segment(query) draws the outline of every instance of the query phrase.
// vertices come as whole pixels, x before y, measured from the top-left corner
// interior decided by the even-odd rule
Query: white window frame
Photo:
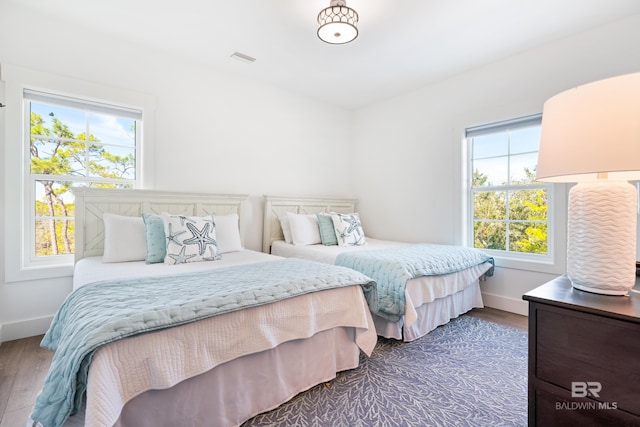
[[[48,180],[85,183],[125,184],[129,185],[133,188],[139,188],[140,166],[140,147],[143,122],[142,112],[138,109],[134,109],[121,106],[53,94],[29,89],[24,89],[23,94],[23,138],[24,178],[25,200],[24,213],[29,219],[24,226],[25,238],[23,242],[23,259],[26,266],[53,266],[73,263],[74,254],[65,254],[41,256],[36,255],[35,227],[37,216],[34,208],[36,201],[35,187],[38,180]],[[89,176],[79,177],[64,175],[45,175],[31,173],[31,157],[29,141],[31,137],[30,115],[32,102],[65,107],[92,113],[100,113],[114,116],[130,118],[136,120],[135,137],[135,179],[109,179]],[[90,134],[89,124],[85,123],[86,135]],[[66,218],[71,219],[75,217],[71,216]]]
[[[31,70],[11,65],[2,64],[0,77],[5,83],[6,112],[5,119],[5,204],[5,282],[14,282],[71,276],[73,272],[73,255],[63,255],[32,258],[32,250],[35,246],[31,223],[35,225],[34,198],[30,175],[30,164],[29,141],[25,141],[26,129],[30,123],[29,117],[25,115],[24,92],[30,90],[90,103],[114,105],[142,112],[142,125],[138,130],[140,137],[136,142],[136,188],[153,188],[153,151],[150,142],[153,136],[155,99],[148,95],[56,75]]]
[[[566,225],[566,186],[562,184],[538,183],[527,185],[509,185],[487,186],[476,189],[472,188],[473,166],[471,151],[471,139],[475,136],[509,130],[509,129],[534,125],[541,123],[541,114],[526,116],[477,126],[467,127],[464,133],[465,185],[465,200],[463,204],[465,213],[463,244],[469,247],[474,247],[474,192],[493,191],[505,191],[544,188],[547,192],[548,209],[547,214],[547,254],[533,254],[504,250],[481,249],[495,258],[497,266],[502,267],[559,274],[565,270],[566,258]]]

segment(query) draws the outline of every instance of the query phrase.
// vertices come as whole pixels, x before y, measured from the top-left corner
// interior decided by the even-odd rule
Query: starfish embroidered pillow
[[[201,217],[191,217],[180,215],[173,215],[166,213],[162,213],[166,242],[166,254],[164,260],[164,264],[179,264],[204,261],[212,261],[220,259],[216,237],[216,233],[215,220],[213,215],[209,215]]]
[[[331,216],[339,246],[357,246],[366,244],[366,240],[363,229],[361,225],[358,213],[342,214],[336,213],[332,213]]]

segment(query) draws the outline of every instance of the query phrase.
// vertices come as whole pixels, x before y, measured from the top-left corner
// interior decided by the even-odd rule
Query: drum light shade
[[[319,26],[317,32],[319,38],[324,41],[331,44],[345,44],[355,39],[358,35],[358,31],[357,26],[359,17],[355,10],[346,6],[346,0],[331,0],[330,6],[320,11],[318,15],[318,22]]]

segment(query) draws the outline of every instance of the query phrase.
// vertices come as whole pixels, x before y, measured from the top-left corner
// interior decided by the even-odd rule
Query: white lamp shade
[[[561,93],[549,99],[544,105],[537,171],[537,179],[550,182],[576,182],[596,179],[598,173],[608,173],[609,179],[630,180],[640,180],[640,73],[634,73],[590,83]]]

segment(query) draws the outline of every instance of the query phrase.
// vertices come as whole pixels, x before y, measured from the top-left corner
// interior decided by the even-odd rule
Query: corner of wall
[[[521,315],[528,316],[528,305],[527,301],[514,299],[509,297],[483,292],[482,295],[483,301],[485,306]]]

